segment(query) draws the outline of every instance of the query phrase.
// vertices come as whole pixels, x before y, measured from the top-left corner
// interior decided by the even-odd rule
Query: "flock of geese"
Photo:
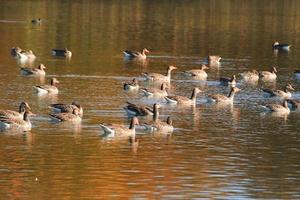
[[[145,105],[140,105],[128,102],[124,109],[129,117],[131,117],[131,122],[129,126],[117,124],[100,124],[104,134],[113,137],[118,137],[135,138],[135,129],[138,124],[141,129],[152,132],[171,133],[174,129],[171,117],[168,117],[166,121],[159,120],[159,110],[164,103],[180,106],[195,106],[198,93],[205,93],[195,86],[190,97],[171,95],[168,92],[171,82],[171,77],[172,71],[178,68],[174,66],[168,66],[166,74],[153,73],[147,72],[142,74],[144,81],[152,83],[156,87],[144,88],[139,85],[139,78],[135,78],[130,82],[123,83],[123,89],[127,91],[138,91],[148,98],[154,98],[161,99],[163,103],[154,103],[152,107]],[[31,111],[30,106],[25,102],[21,102],[18,111],[6,110],[0,110],[0,125],[1,129],[9,129],[27,131],[31,131],[31,123],[29,118],[34,115]],[[291,91],[295,90],[291,84],[287,83],[283,90],[278,90],[262,89],[265,97],[276,97],[282,100],[282,104],[273,104],[261,105],[267,111],[288,114],[291,109],[300,110],[300,101],[290,99],[292,96]],[[71,122],[81,122],[83,115],[83,107],[74,101],[72,104],[62,104],[60,103],[48,105],[54,112],[48,115],[54,120],[58,122],[70,121]],[[225,104],[233,104],[235,94],[241,91],[236,85],[237,79],[236,74],[229,78],[221,77],[219,81],[223,85],[228,85],[230,89],[228,95],[220,94],[205,94],[208,103]],[[215,55],[211,55],[206,58],[205,63],[197,69],[188,70],[179,72],[188,79],[206,80],[208,66],[219,66],[222,57]],[[277,78],[277,71],[276,67],[271,67],[270,71],[255,71],[257,70],[248,71],[238,74],[246,83],[256,83],[259,79],[265,82],[274,82]],[[13,47],[10,54],[19,62],[24,63],[35,60],[36,57],[31,50],[24,50],[19,47]],[[59,92],[57,85],[59,82],[56,78],[52,78],[49,85],[39,85],[33,86],[33,90],[41,95],[56,94]],[[21,67],[19,72],[25,76],[46,76],[45,65],[41,64],[37,68]],[[146,48],[139,52],[123,51],[125,60],[145,60],[149,52]],[[72,54],[68,49],[53,49],[51,53],[55,56],[62,56],[67,58],[71,58]],[[280,44],[276,41],[272,46],[274,50],[285,51],[289,51],[290,45],[286,44]],[[138,118],[140,116],[146,116],[149,115],[153,116],[152,122],[140,124]],[[300,78],[300,70],[295,70],[294,74],[296,78]]]

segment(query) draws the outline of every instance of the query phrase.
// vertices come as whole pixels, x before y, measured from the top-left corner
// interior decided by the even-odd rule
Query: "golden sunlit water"
[[[0,15],[0,109],[16,110],[21,101],[27,101],[36,116],[31,118],[32,130],[27,133],[4,131],[0,132],[0,199],[194,199],[200,198],[215,199],[300,199],[300,159],[299,112],[293,111],[287,116],[262,113],[261,105],[279,101],[263,97],[261,88],[282,89],[288,81],[295,87],[293,98],[300,99],[300,82],[295,80],[292,72],[299,67],[300,59],[300,2],[295,0],[285,1],[237,1],[200,0],[178,1],[121,0],[105,1],[88,0],[84,1],[45,1],[0,0]],[[168,65],[174,65],[179,69],[172,71],[172,80],[169,89],[171,94],[190,96],[194,87],[198,87],[205,92],[198,95],[196,107],[179,107],[162,104],[159,117],[164,120],[171,115],[175,129],[172,135],[138,132],[139,146],[135,148],[126,140],[101,137],[100,123],[117,123],[128,126],[130,120],[123,109],[127,101],[151,106],[156,100],[141,97],[140,93],[123,91],[123,83],[137,76],[140,81],[142,71],[165,73]],[[278,72],[277,82],[249,85],[241,82],[239,76],[237,86],[243,90],[235,95],[234,104],[225,106],[206,103],[205,94],[228,93],[229,87],[219,85],[218,78],[254,69],[267,70],[273,65],[277,66]],[[80,124],[53,123],[49,116],[51,103],[70,103],[77,100],[83,107],[85,113]],[[194,69],[201,65],[207,55],[222,55],[221,66],[209,68],[207,81],[187,79],[179,71]],[[53,76],[59,80],[59,94],[39,96],[33,92],[32,86],[48,83]],[[27,50],[31,49],[37,57],[33,64],[20,64],[10,54],[11,48],[17,46]],[[21,76],[19,66],[34,67],[41,63],[47,67],[45,79]],[[145,61],[124,61],[122,51],[127,49],[140,51],[143,47],[151,51]],[[70,60],[50,55],[53,48],[68,48],[74,53]],[[289,52],[277,52],[272,50],[272,44],[277,41],[293,44]],[[30,20],[42,18],[42,24],[32,24]],[[140,117],[140,122],[150,121],[151,117]],[[141,80],[142,87],[149,86]]]

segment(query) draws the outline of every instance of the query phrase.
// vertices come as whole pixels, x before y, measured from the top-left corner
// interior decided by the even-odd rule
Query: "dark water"
[[[133,1],[0,1],[0,78],[0,109],[16,109],[21,100],[26,100],[37,115],[31,120],[34,127],[30,133],[22,134],[8,131],[0,134],[0,199],[106,199],[112,198],[149,199],[180,199],[201,198],[234,199],[300,199],[300,158],[299,113],[293,111],[287,116],[262,115],[260,105],[277,101],[262,97],[260,87],[281,88],[289,81],[297,88],[292,97],[300,99],[299,84],[292,75],[294,69],[299,68],[300,35],[300,1],[154,1]],[[199,95],[196,108],[163,106],[160,118],[165,119],[171,114],[176,129],[172,135],[150,134],[139,134],[140,143],[138,149],[133,149],[127,140],[106,140],[102,138],[99,123],[106,122],[128,124],[129,120],[122,108],[127,101],[151,104],[152,102],[134,93],[127,93],[122,90],[122,83],[147,71],[165,73],[165,68],[171,64],[177,66],[178,70],[174,71],[170,90],[172,94],[189,95],[196,85],[207,93],[228,93],[228,87],[219,86],[217,81],[220,76],[230,76],[250,69],[267,70],[272,65],[278,66],[278,83],[271,85],[260,83],[256,86],[248,86],[239,82],[237,86],[243,90],[237,95],[233,106],[205,105],[204,95]],[[43,62],[47,67],[46,81],[19,75],[19,66],[8,52],[15,46],[33,50],[37,57],[33,67]],[[68,103],[74,100],[80,102],[84,109],[83,123],[76,125],[50,123],[48,104],[58,102]],[[198,67],[209,54],[221,55],[223,59],[220,67],[208,70],[207,82],[189,81],[180,76],[179,71]],[[44,81],[48,82],[51,76],[60,79],[60,93],[56,96],[37,96],[32,91],[32,86]],[[145,47],[152,52],[145,62],[125,62],[121,51],[127,49],[139,50]],[[66,48],[74,52],[71,61],[51,56],[51,48]],[[273,52],[271,46],[275,40],[292,44],[290,53]],[[40,25],[31,24],[32,18],[41,18],[45,21]]]

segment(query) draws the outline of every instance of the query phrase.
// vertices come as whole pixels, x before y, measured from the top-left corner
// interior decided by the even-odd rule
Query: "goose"
[[[145,96],[150,97],[165,98],[163,97],[168,96],[168,92],[166,90],[167,86],[166,83],[162,83],[160,89],[156,88],[148,88],[150,89],[142,88],[140,89],[143,93]]]
[[[146,80],[150,81],[159,82],[164,82],[169,83],[171,79],[171,74],[172,70],[178,69],[177,68],[173,66],[169,66],[167,70],[167,75],[163,75],[158,73],[143,73],[143,75],[146,79]]]
[[[296,110],[300,111],[300,100],[297,100],[287,99],[288,107],[289,105],[290,110]]]
[[[135,77],[131,82],[125,82],[123,85],[123,89],[126,91],[138,90],[139,89],[139,85],[137,80],[136,79]]]
[[[266,94],[263,96],[270,97],[278,97],[287,98],[291,98],[292,94],[288,91],[294,91],[294,89],[291,84],[290,85],[289,83],[285,85],[284,90],[277,90],[263,89],[263,92]]]
[[[58,122],[79,122],[83,119],[80,116],[80,112],[78,108],[77,109],[73,109],[73,112],[71,113],[67,112],[61,113],[52,113],[48,115],[50,115],[52,120]]]
[[[20,68],[22,76],[23,75],[30,75],[41,76],[45,76],[46,72],[45,71],[46,67],[42,64],[41,64],[36,68],[32,68],[22,67]]]
[[[224,103],[232,103],[234,98],[235,93],[236,93],[240,91],[240,89],[236,87],[232,87],[228,95],[227,96],[220,94],[208,95],[208,100],[209,102]]]
[[[100,126],[104,132],[105,135],[108,135],[112,137],[124,137],[135,136],[135,125],[139,125],[139,122],[137,117],[133,117],[131,120],[131,122],[129,128],[122,126],[118,124],[109,124],[111,125],[100,124]]]
[[[231,78],[224,77],[220,77],[220,84],[223,85],[229,85],[233,87],[236,85],[236,76],[234,75],[232,75]]]
[[[125,58],[128,59],[142,59],[140,60],[146,59],[146,53],[149,53],[149,49],[148,51],[145,47],[141,52],[135,52],[128,50],[123,51],[124,55]]]
[[[35,115],[29,111],[25,111],[23,114],[23,118],[22,119],[14,118],[0,118],[0,128],[3,129],[9,129],[20,130],[25,132],[30,131],[32,126],[30,121],[29,116]]]
[[[10,110],[0,110],[0,118],[13,119],[23,119],[23,117],[24,113],[28,110],[32,110],[31,109],[28,103],[26,102],[21,102],[19,106],[19,112],[14,111]]]
[[[272,46],[274,48],[272,49],[279,50],[287,50],[288,51],[290,49],[291,45],[289,44],[281,44],[277,41],[275,42],[274,42]]]
[[[52,78],[50,84],[52,85],[47,85],[33,86],[33,87],[36,91],[37,93],[42,94],[57,94],[58,92],[58,87],[57,89],[56,84],[60,83],[59,82],[56,78]]]
[[[33,50],[27,50],[29,51],[25,51],[17,52],[16,58],[20,61],[22,62],[25,61],[31,62],[35,60],[36,58],[36,57],[32,51]]]
[[[250,82],[257,82],[259,79],[259,73],[255,70],[251,70],[253,71],[248,71],[238,74],[245,80],[243,81]]]
[[[290,112],[290,110],[288,106],[287,100],[284,100],[282,105],[278,104],[269,104],[261,107],[263,107],[267,110],[265,111],[280,113],[285,114],[289,114]]]
[[[153,105],[153,109],[147,106],[141,106],[128,102],[127,101],[127,105],[124,108],[124,109],[129,116],[142,116],[153,115],[160,106],[160,105],[156,103]]]
[[[194,88],[192,93],[191,98],[190,98],[183,96],[166,96],[165,99],[167,102],[168,103],[180,105],[196,105],[196,98],[198,93],[201,92],[203,92],[198,88]]]
[[[300,69],[294,71],[294,76],[295,74],[296,79],[300,79]]]
[[[276,67],[271,67],[271,70],[269,71],[261,71],[259,74],[259,76],[263,79],[261,80],[268,81],[272,81],[276,80],[277,76],[277,74],[276,76],[277,71]]]
[[[201,69],[195,69],[184,71],[182,73],[187,76],[190,76],[194,78],[201,79],[205,79],[207,78],[207,74],[205,70],[206,69],[210,69],[205,65],[203,65],[199,68]]]
[[[209,65],[219,65],[220,63],[221,57],[217,55],[209,55],[208,57],[207,55],[206,61],[207,61]]]
[[[76,103],[77,102],[72,102],[72,104],[63,104],[61,103],[51,104],[49,107],[53,109],[53,112],[58,113],[73,113],[75,109],[78,109],[79,113],[79,116],[82,117],[83,115],[83,109],[81,105]]]
[[[60,56],[70,58],[72,56],[72,52],[67,49],[67,48],[63,49],[52,49],[52,55],[55,56]]]

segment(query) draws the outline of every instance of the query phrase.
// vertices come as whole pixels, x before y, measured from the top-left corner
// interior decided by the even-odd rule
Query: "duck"
[[[150,53],[150,51],[145,48],[140,52],[135,52],[128,50],[123,51],[125,59],[138,59],[142,60],[146,59],[147,55],[146,57],[146,53]]]
[[[58,122],[81,122],[82,118],[80,116],[80,112],[78,108],[74,109],[73,109],[72,113],[67,112],[55,113],[48,114],[50,115],[52,120]]]
[[[288,106],[290,109],[291,110],[296,110],[300,111],[300,100],[297,100],[287,99]]]
[[[284,100],[282,104],[283,105],[277,104],[269,104],[261,107],[264,107],[266,111],[270,112],[274,112],[284,114],[289,114],[290,112],[290,110],[288,106],[287,100]]]
[[[58,56],[70,58],[72,56],[72,52],[70,51],[66,48],[64,49],[52,49],[52,55],[54,56]]]
[[[209,102],[222,103],[232,103],[234,98],[234,95],[238,92],[242,90],[236,87],[232,87],[228,95],[216,94],[211,95],[210,93],[208,96],[208,100]]]
[[[219,65],[220,63],[221,57],[217,55],[210,55],[206,57],[206,60],[209,65]]]
[[[23,114],[23,118],[22,119],[16,118],[0,118],[0,128],[3,129],[9,129],[20,130],[24,132],[27,132],[31,130],[32,126],[31,122],[30,121],[29,116],[35,115],[29,111],[25,111]]]
[[[31,22],[33,24],[41,24],[42,23],[42,19],[38,18],[39,19],[32,19]]]
[[[109,135],[111,137],[131,137],[129,136],[134,137],[135,135],[135,125],[139,125],[139,122],[137,117],[133,117],[131,120],[130,125],[128,128],[118,124],[112,124],[108,125],[104,124],[100,124],[101,129],[103,130],[105,135]]]
[[[41,76],[45,76],[46,74],[45,69],[47,68],[42,64],[40,64],[37,68],[33,68],[23,67],[20,68],[22,76],[23,75],[28,75]]]
[[[167,75],[163,75],[158,73],[143,73],[143,75],[146,79],[148,81],[159,82],[163,82],[170,83],[171,78],[171,74],[172,70],[178,69],[174,66],[169,66],[167,69]]]
[[[72,102],[72,104],[65,104],[61,103],[51,104],[49,107],[54,111],[52,112],[59,113],[73,113],[75,109],[78,109],[79,113],[79,115],[82,119],[83,113],[83,109],[81,105],[75,102]]]
[[[37,93],[42,94],[57,94],[58,92],[58,88],[56,86],[59,82],[56,78],[52,78],[50,84],[51,85],[45,85],[33,86],[34,90],[36,90]]]
[[[259,79],[259,75],[258,71],[254,70],[250,71],[247,71],[239,74],[242,78],[244,81],[249,82],[257,82]]]
[[[127,100],[127,104],[124,108],[124,109],[129,116],[142,116],[153,115],[160,106],[160,105],[156,103],[153,105],[153,109],[148,106],[141,105],[137,105],[129,102]]]
[[[137,79],[135,78],[133,78],[131,82],[125,82],[123,85],[123,89],[126,91],[130,91],[137,90],[139,89],[139,85]]]
[[[166,96],[165,99],[167,102],[167,103],[181,105],[196,105],[196,98],[198,93],[202,92],[199,88],[195,87],[197,88],[194,88],[192,93],[191,98],[190,98],[183,96]]]
[[[276,76],[277,71],[276,67],[271,67],[271,70],[269,71],[261,71],[259,74],[259,75],[262,79],[264,81],[272,81],[276,80],[277,76],[277,74]]]
[[[289,44],[281,44],[277,41],[275,41],[272,46],[273,49],[276,50],[287,50],[288,51],[290,49],[291,45]]]
[[[146,89],[148,88],[143,88],[139,89],[143,92],[143,94],[148,97],[165,98],[163,97],[168,96],[167,87],[166,83],[162,83],[160,89],[156,88],[152,88]]]
[[[19,106],[19,112],[10,110],[0,110],[0,118],[13,119],[21,119],[19,120],[23,119],[23,116],[26,111],[31,110],[31,109],[29,105],[27,102],[21,102]]]
[[[205,70],[208,69],[210,69],[205,65],[203,65],[199,68],[201,69],[194,69],[181,72],[184,74],[184,75],[199,79],[206,79],[208,75],[207,74]]]
[[[263,92],[266,94],[263,96],[270,97],[280,97],[284,98],[288,99],[286,98],[291,98],[292,96],[291,92],[289,91],[294,91],[294,89],[291,84],[287,83],[284,88],[284,90],[277,90],[263,89]]]
[[[231,78],[225,77],[220,77],[220,84],[223,85],[229,85],[233,87],[236,85],[236,76],[234,75],[232,75]]]
[[[294,71],[294,76],[295,74],[296,79],[300,79],[300,69]]]

